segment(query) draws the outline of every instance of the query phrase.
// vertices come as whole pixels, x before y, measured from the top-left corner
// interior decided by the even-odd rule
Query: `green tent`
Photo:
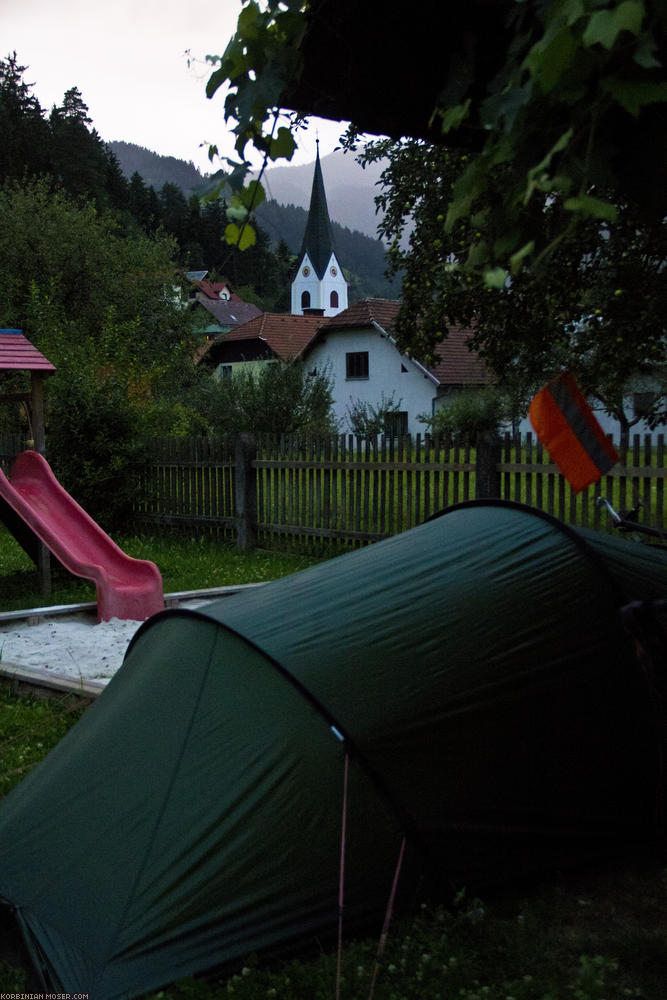
[[[106,691],[44,762],[2,804],[0,810],[0,894],[13,913],[49,984],[99,1000],[136,996],[185,975],[239,960],[251,953],[300,946],[336,932],[343,818],[345,813],[345,928],[379,931],[404,835],[408,845],[398,884],[400,906],[428,893],[449,900],[460,885],[482,890],[491,883],[655,843],[664,802],[657,646],[629,634],[624,620],[647,619],[667,593],[667,562],[663,551],[594,533],[576,532],[535,510],[499,502],[460,505],[413,530],[276,582],[212,603],[199,612],[176,610],[159,614],[142,626]]]

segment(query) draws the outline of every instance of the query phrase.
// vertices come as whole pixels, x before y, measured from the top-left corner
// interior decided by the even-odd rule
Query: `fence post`
[[[237,548],[244,550],[254,548],[256,544],[257,500],[257,471],[254,465],[257,453],[256,440],[252,434],[243,432],[237,436],[235,451],[235,495],[237,538]]]
[[[501,441],[496,431],[483,431],[477,434],[476,453],[476,489],[475,493],[476,499],[482,499],[501,498],[501,476],[498,469],[501,459]]]

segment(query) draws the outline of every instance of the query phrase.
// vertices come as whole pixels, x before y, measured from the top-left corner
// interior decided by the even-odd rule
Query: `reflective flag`
[[[597,481],[619,460],[619,456],[604,433],[571,373],[565,372],[556,377],[535,396],[529,407],[530,421],[539,439],[574,491],[578,492]]]

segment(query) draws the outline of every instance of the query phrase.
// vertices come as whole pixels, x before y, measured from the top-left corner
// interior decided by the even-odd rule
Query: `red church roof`
[[[8,329],[0,329],[0,370],[19,370],[41,372],[48,374],[55,372],[55,366],[36,348],[30,343],[20,330]]]

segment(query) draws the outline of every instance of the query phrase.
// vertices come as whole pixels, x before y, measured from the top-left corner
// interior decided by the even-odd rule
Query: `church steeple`
[[[325,316],[332,316],[347,308],[347,284],[336,256],[320,161],[318,140],[315,166],[309,211],[295,278],[292,284],[292,314],[303,314],[306,309],[320,309]]]

